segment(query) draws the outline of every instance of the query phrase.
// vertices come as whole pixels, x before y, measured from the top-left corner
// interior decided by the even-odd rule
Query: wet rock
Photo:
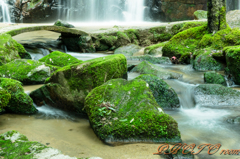
[[[84,113],[83,109],[85,100],[85,98],[91,90],[98,86],[99,86],[111,79],[118,78],[122,78],[127,71],[127,63],[126,59],[124,55],[110,55],[110,56],[93,59],[82,63],[64,67],[58,70],[52,74],[50,78],[46,80],[47,84],[40,88],[34,91],[30,95],[32,99],[33,99],[35,103],[39,103],[42,101],[51,106],[57,107],[69,111],[73,111],[77,113]]]
[[[217,84],[204,84],[197,86],[194,90],[194,99],[197,105],[203,106],[220,107],[229,107],[240,106],[240,92],[231,88],[227,87]]]
[[[162,43],[161,43],[149,46],[145,48],[144,53],[144,54],[155,55],[162,55],[162,50],[163,46],[168,42],[164,42]]]
[[[180,142],[181,140],[177,122],[170,116],[164,113],[161,107],[157,103],[153,96],[151,91],[149,88],[149,84],[142,80],[137,80],[127,81],[123,79],[115,79],[107,82],[91,91],[86,98],[86,103],[85,108],[89,118],[92,127],[97,136],[106,143],[114,145],[117,144],[131,143],[142,142]]]
[[[141,75],[134,79],[141,79],[145,81],[149,84],[149,88],[150,88],[158,104],[163,108],[179,108],[180,106],[180,102],[176,93],[173,88],[172,88],[164,81],[158,77],[153,75],[149,75],[145,74],[147,75]]]
[[[1,156],[8,158],[16,158],[16,156],[19,158],[30,158],[47,159],[45,158],[52,159],[60,158],[63,159],[78,159],[75,157],[70,157],[66,155],[63,155],[59,150],[52,148],[46,146],[40,143],[35,141],[33,142],[28,140],[27,137],[21,134],[17,131],[16,131],[12,130],[14,131],[9,131],[5,133],[0,135],[1,148]]]
[[[149,55],[145,55],[141,56],[131,56],[126,58],[129,60],[133,60],[142,61],[146,61],[150,62],[154,64],[172,64],[171,60],[167,57],[157,57]]]
[[[198,10],[194,12],[194,19],[196,20],[207,19],[207,11],[202,10]]]
[[[239,17],[240,13],[240,10],[235,10],[227,12],[226,17],[227,22],[230,27],[233,28],[240,28],[240,15]]]
[[[134,54],[139,52],[142,48],[139,46],[134,44],[130,44],[130,45],[120,47],[114,51],[114,54],[122,54],[126,56],[133,56]]]
[[[77,63],[81,63],[82,61],[68,54],[60,52],[61,51],[55,51],[53,52],[48,55],[44,57],[39,60],[41,62],[45,62],[47,64],[55,66],[62,67],[69,65],[75,64]]]
[[[234,124],[240,124],[240,117],[237,117],[233,118],[227,119],[227,122]]]
[[[5,108],[6,112],[12,113],[23,114],[33,114],[37,112],[37,109],[33,106],[33,102],[31,98],[25,93],[23,88],[21,82],[11,79],[4,78],[0,78],[0,86],[1,88],[6,90],[9,95],[10,93],[11,97],[9,101],[9,102]]]
[[[43,84],[46,79],[47,78],[51,76],[49,75],[57,69],[57,67],[51,66],[44,63],[35,60],[19,59],[10,62],[2,66],[0,66],[0,77],[9,78],[15,79],[21,82],[26,85],[33,84]]]
[[[66,22],[59,19],[54,23],[55,26],[59,26],[69,28],[74,28],[74,26]]]
[[[178,73],[167,71],[162,68],[155,65],[149,62],[145,61],[142,62],[134,68],[133,68],[131,72],[136,72],[142,74],[151,74],[156,76],[162,79],[177,79],[182,78],[183,75]]]
[[[208,72],[204,73],[204,81],[207,83],[216,84],[220,84],[226,86],[227,84],[226,85],[226,81],[224,77],[224,76],[214,71],[210,71],[212,72]]]

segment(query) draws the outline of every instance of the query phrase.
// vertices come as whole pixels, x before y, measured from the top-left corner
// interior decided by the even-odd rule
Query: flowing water
[[[145,0],[124,0],[126,1],[120,0],[67,0],[69,1],[64,0],[60,0],[58,12],[59,12],[59,18],[65,20],[72,22],[103,22],[116,21],[127,22],[125,21],[131,22],[135,21],[140,22],[144,21],[144,4]]]
[[[50,107],[46,105],[38,108],[39,112],[37,115],[26,116],[22,115],[6,114],[0,116],[0,134],[10,130],[17,130],[28,137],[32,141],[37,141],[60,150],[65,154],[78,157],[88,157],[97,156],[106,159],[158,159],[163,157],[152,154],[157,152],[158,144],[131,144],[113,147],[104,144],[97,138],[90,126],[88,119]],[[226,109],[217,109],[201,107],[195,104],[193,98],[193,90],[198,85],[204,83],[203,78],[204,72],[194,71],[190,65],[156,65],[167,70],[183,74],[183,78],[179,80],[165,80],[176,92],[178,94],[181,104],[181,109],[167,110],[165,112],[173,117],[178,123],[183,142],[189,144],[195,143],[197,145],[205,143],[218,144],[219,142],[222,146],[221,149],[240,149],[239,140],[240,142],[240,124],[228,124],[226,120],[233,117],[240,116],[240,109],[235,107]],[[67,53],[83,61],[109,55],[104,53],[98,54],[86,54],[69,52]],[[238,156],[223,155],[219,155],[220,150],[216,155],[208,155],[206,150],[205,150],[194,158],[197,158],[236,159]],[[37,85],[33,86],[24,86],[25,92],[28,93],[42,86],[43,85]],[[140,75],[136,73],[129,73],[129,80],[135,78]]]
[[[11,23],[10,14],[8,6],[6,3],[6,0],[0,0],[0,22],[9,23]]]

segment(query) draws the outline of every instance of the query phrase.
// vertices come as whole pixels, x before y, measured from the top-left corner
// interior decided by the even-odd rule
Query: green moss
[[[178,108],[180,107],[180,103],[177,95],[175,91],[164,81],[156,76],[147,74],[143,75],[141,75],[135,79],[141,79],[147,82],[148,83],[151,90],[158,104],[163,108]]]
[[[92,128],[100,139],[108,143],[121,142],[128,142],[133,142],[146,141],[159,142],[169,140],[173,138],[179,138],[180,134],[177,127],[177,122],[171,117],[163,112],[159,106],[156,102],[146,82],[142,80],[136,80],[128,81],[121,79],[117,79],[115,80],[111,80],[104,84],[92,90],[86,98],[86,104],[85,108],[87,112]],[[161,112],[158,110],[160,108]]]
[[[145,48],[144,53],[144,54],[148,54],[152,55],[153,54],[153,50],[154,50],[160,47],[162,47],[167,43],[157,43],[159,44],[152,45]]]
[[[1,113],[4,109],[4,106],[5,108],[8,104],[10,100],[11,96],[8,92],[0,87],[0,111]]]
[[[45,79],[50,76],[50,73],[56,70],[55,69],[53,66],[48,67],[43,63],[38,61],[32,60],[20,59],[22,60],[15,60],[6,64],[2,66],[0,66],[0,77],[10,78],[15,79],[20,81],[24,84],[39,84],[44,83]]]
[[[21,114],[33,114],[37,112],[37,109],[33,106],[33,102],[31,98],[25,93],[24,92],[23,88],[20,82],[12,79],[2,78],[0,78],[0,87],[1,87],[7,91],[11,96],[11,98],[6,108],[6,111],[9,112]]]
[[[124,33],[126,33],[126,34],[129,38],[131,41],[131,43],[138,45],[139,45],[139,39],[138,41],[139,37],[139,31],[135,29],[127,29],[129,30],[125,30]]]
[[[216,84],[220,84],[226,86],[226,82],[223,76],[220,74],[213,71],[212,72],[208,72],[204,73],[204,81],[207,83]]]
[[[68,54],[57,51],[55,51],[53,52],[48,55],[44,57],[39,60],[40,62],[44,62],[51,65],[56,66],[63,67],[65,66],[74,64],[82,62],[83,61],[79,60],[76,58]]]

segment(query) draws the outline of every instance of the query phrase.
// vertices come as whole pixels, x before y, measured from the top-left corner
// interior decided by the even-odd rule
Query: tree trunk
[[[213,33],[218,31],[227,27],[226,18],[226,0],[208,0],[208,29],[210,33]]]

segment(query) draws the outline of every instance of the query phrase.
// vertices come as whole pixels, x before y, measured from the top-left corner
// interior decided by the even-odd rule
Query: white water
[[[8,6],[6,3],[6,0],[0,0],[0,21],[1,21],[5,23],[11,23],[10,14]]]
[[[124,2],[121,0],[81,0],[83,1],[75,0],[71,0],[67,1],[63,0],[60,0],[59,7],[59,18],[66,21],[75,22],[100,22],[98,21],[105,22],[113,21],[130,22],[140,22],[144,21],[144,4],[145,0],[127,0]]]

